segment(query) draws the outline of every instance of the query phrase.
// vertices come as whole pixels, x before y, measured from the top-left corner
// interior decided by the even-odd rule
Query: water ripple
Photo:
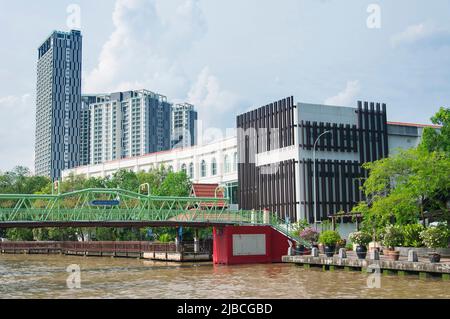
[[[109,298],[168,298],[181,299],[208,298],[219,299],[241,298],[245,299],[262,298],[289,298],[293,299],[328,298],[450,298],[450,285],[442,280],[434,279],[421,280],[414,276],[408,277],[382,276],[380,289],[371,289],[367,287],[368,275],[360,272],[323,272],[319,270],[307,270],[291,265],[274,264],[268,265],[217,266],[210,264],[171,264],[160,262],[151,262],[134,259],[90,258],[62,256],[16,255],[0,255],[0,298],[81,298],[86,299]],[[67,276],[66,267],[75,263],[81,267],[81,289],[68,289],[66,283]]]

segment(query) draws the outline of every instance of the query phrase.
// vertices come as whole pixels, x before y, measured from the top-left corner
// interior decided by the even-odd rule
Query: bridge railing
[[[222,208],[215,210],[211,209],[207,210],[198,208],[184,209],[176,207],[171,207],[163,209],[152,209],[145,206],[126,209],[98,207],[94,209],[89,207],[78,208],[74,209],[60,208],[47,209],[33,208],[0,208],[0,222],[10,222],[14,221],[33,222],[41,222],[82,221],[90,222],[113,221],[172,221],[195,222],[223,222],[239,224],[275,225],[280,222],[273,214],[267,215],[267,212],[261,211],[230,211]]]
[[[56,195],[26,195],[0,194],[0,222],[6,223],[11,222],[121,222],[150,221],[160,221],[218,223],[229,223],[241,225],[270,225],[287,236],[292,238],[299,242],[303,242],[291,233],[285,222],[275,215],[266,211],[234,211],[228,210],[229,198],[169,197],[146,195],[120,189],[87,189]],[[96,202],[105,203],[104,205],[92,204]]]
[[[0,222],[17,221],[134,221],[144,220],[159,221],[175,220],[192,221],[196,219],[200,221],[211,219],[217,221],[227,210],[229,198],[168,197],[145,195],[119,189],[88,189],[57,195],[30,195],[0,194]]]

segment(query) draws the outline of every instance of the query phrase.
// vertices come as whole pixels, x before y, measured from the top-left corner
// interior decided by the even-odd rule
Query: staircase
[[[279,223],[275,224],[271,224],[270,226],[274,229],[282,234],[291,240],[299,244],[304,246],[306,248],[312,248],[312,245],[308,242],[304,240],[297,236],[293,236],[289,231],[287,225],[282,223]]]

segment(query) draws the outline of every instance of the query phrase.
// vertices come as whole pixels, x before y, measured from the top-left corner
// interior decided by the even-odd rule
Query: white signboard
[[[244,235],[233,235],[233,256],[266,256],[266,234],[246,234]]]

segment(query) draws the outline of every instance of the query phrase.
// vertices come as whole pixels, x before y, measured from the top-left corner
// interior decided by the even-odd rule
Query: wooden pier
[[[440,277],[444,280],[450,280],[450,259],[441,260],[441,263],[430,263],[426,258],[420,258],[418,262],[410,262],[406,259],[402,259],[398,261],[391,261],[381,256],[379,260],[371,260],[367,259],[363,260],[358,259],[354,253],[350,252],[346,258],[339,258],[337,255],[331,258],[321,255],[319,257],[307,256],[283,256],[283,263],[293,263],[308,269],[312,267],[318,267],[325,271],[332,271],[339,270],[373,272],[378,271],[383,274],[388,275],[395,274],[400,276],[407,275],[417,275],[422,278],[431,277]]]
[[[0,254],[54,254],[93,257],[139,258],[162,261],[186,262],[197,261],[212,261],[212,242],[208,241],[204,241],[198,246],[199,250],[195,253],[193,244],[189,242],[183,243],[178,246],[174,243],[129,242],[0,242]]]
[[[212,261],[212,257],[211,254],[207,253],[180,252],[145,252],[143,255],[143,259],[146,259],[156,261],[184,262],[200,262]]]

